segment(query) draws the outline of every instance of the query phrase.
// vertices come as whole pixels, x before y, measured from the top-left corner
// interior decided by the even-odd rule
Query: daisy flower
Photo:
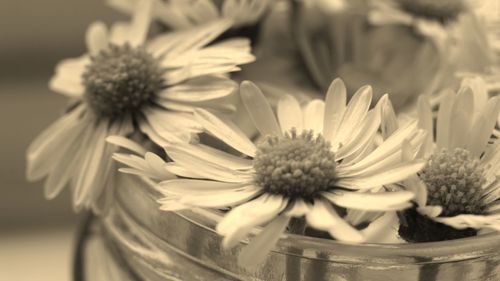
[[[206,46],[231,25],[226,21],[217,21],[202,27],[163,35],[146,42],[152,8],[152,1],[142,1],[138,7],[131,23],[117,23],[108,30],[103,23],[94,23],[89,27],[86,37],[88,53],[78,58],[64,60],[57,66],[56,73],[50,82],[50,88],[75,100],[74,105],[56,122],[37,137],[27,151],[27,175],[30,180],[38,180],[46,177],[45,194],[47,198],[53,198],[70,182],[72,189],[74,206],[77,211],[82,207],[92,207],[96,213],[105,210],[112,198],[114,165],[111,156],[116,148],[106,144],[105,140],[108,135],[126,136],[139,129],[160,145],[168,140],[187,141],[192,133],[199,131],[189,112],[195,107],[206,106],[216,110],[229,110],[231,105],[220,103],[220,99],[230,95],[237,87],[226,75],[239,69],[237,65],[253,61],[248,40],[236,39]]]
[[[246,137],[232,122],[222,119],[203,109],[195,110],[195,117],[207,133],[211,134],[238,152],[232,154],[203,145],[182,143],[168,145],[166,149],[174,164],[166,169],[182,178],[161,182],[159,188],[166,197],[159,200],[162,210],[173,211],[191,208],[231,208],[217,226],[216,230],[223,238],[223,246],[227,248],[234,246],[257,226],[265,225],[262,230],[241,253],[239,257],[240,264],[246,266],[254,265],[265,257],[278,240],[292,218],[301,220],[313,228],[327,232],[337,240],[352,242],[364,242],[363,234],[343,219],[345,208],[380,211],[404,209],[409,206],[414,193],[408,191],[390,192],[370,192],[386,184],[397,182],[423,168],[424,162],[417,160],[402,162],[400,157],[402,140],[416,137],[423,132],[416,130],[416,121],[399,130],[373,150],[367,148],[379,130],[381,121],[381,106],[387,95],[373,109],[369,110],[372,97],[371,87],[365,86],[357,91],[346,106],[346,87],[338,78],[331,85],[324,101],[315,99],[303,107],[289,94],[278,101],[276,116],[260,90],[252,82],[242,82],[240,92],[243,102],[260,134],[255,142]]]
[[[420,126],[429,132],[435,132],[435,138],[430,135],[423,151],[427,159],[427,164],[412,183],[406,185],[416,193],[417,209],[411,209],[403,213],[403,223],[399,233],[405,240],[420,242],[446,240],[476,235],[479,230],[500,230],[500,180],[498,173],[500,166],[500,146],[491,137],[500,109],[500,97],[489,98],[481,102],[481,98],[486,96],[486,85],[477,84],[478,80],[471,80],[463,85],[457,94],[451,91],[444,96],[437,115],[437,119],[434,125],[430,107],[425,95],[421,97],[418,104]]]
[[[155,7],[153,16],[167,26],[173,29],[182,29],[191,27],[223,18],[231,20],[234,28],[255,24],[265,13],[274,0],[170,0],[164,1],[158,0],[154,0]],[[136,7],[142,0],[106,0],[109,5],[125,13],[132,14]]]

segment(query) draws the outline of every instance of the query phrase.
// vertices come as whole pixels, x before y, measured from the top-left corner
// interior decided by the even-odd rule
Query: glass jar
[[[221,247],[221,237],[213,230],[221,215],[215,212],[201,209],[191,211],[173,212],[160,211],[157,201],[160,197],[153,184],[143,179],[129,176],[120,176],[121,183],[117,193],[116,203],[106,218],[101,218],[97,220],[98,232],[91,247],[87,247],[87,260],[93,260],[92,265],[87,261],[87,272],[97,272],[114,275],[115,277],[102,280],[151,280],[155,281],[174,280],[209,280],[296,281],[302,280],[369,281],[433,281],[442,280],[493,281],[500,280],[500,234],[492,234],[463,239],[441,242],[413,244],[356,245],[342,243],[331,240],[293,235],[285,235],[263,263],[254,269],[240,268],[236,262],[238,253],[247,242],[243,241],[234,249],[224,251]]]

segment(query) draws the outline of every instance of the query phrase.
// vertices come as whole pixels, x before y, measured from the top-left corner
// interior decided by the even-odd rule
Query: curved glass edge
[[[371,260],[378,264],[390,264],[399,261],[407,260],[410,264],[420,264],[449,262],[500,255],[500,233],[491,233],[474,237],[438,242],[406,244],[350,244],[327,239],[318,238],[289,234],[283,236],[279,241],[274,252],[286,255],[296,255],[297,251],[301,252],[303,257],[308,259],[345,262],[358,260],[362,261]],[[222,217],[222,213],[214,210],[198,209],[169,212],[161,211],[156,201],[161,197],[161,193],[155,188],[154,182],[144,178],[130,177],[129,183],[134,182],[135,188],[120,188],[123,192],[118,193],[118,203],[147,228],[161,239],[166,239],[163,228],[169,223],[162,223],[172,219],[177,221],[182,220],[187,224],[195,225],[207,236],[218,236],[215,230],[215,226]],[[143,199],[143,204],[135,204],[139,198]],[[260,229],[254,229],[253,234],[259,233]],[[150,213],[149,217],[143,213]],[[241,244],[248,244],[246,240]]]

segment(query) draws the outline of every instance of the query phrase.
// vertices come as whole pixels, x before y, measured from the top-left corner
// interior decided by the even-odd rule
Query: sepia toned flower
[[[230,121],[221,119],[204,109],[195,110],[195,117],[205,131],[228,145],[238,153],[232,154],[200,144],[176,143],[167,146],[168,156],[174,161],[167,169],[181,178],[161,182],[159,188],[166,197],[159,200],[162,210],[171,211],[193,208],[223,208],[232,207],[215,229],[224,237],[223,243],[226,248],[234,246],[251,232],[254,227],[264,225],[263,229],[240,254],[240,264],[253,265],[262,259],[272,248],[291,221],[301,217],[310,227],[328,232],[334,238],[341,241],[364,242],[363,234],[343,219],[343,208],[378,211],[400,210],[412,205],[408,202],[413,198],[413,193],[408,191],[386,192],[378,187],[402,180],[421,169],[425,163],[419,160],[401,161],[401,145],[405,139],[418,136],[421,132],[416,129],[416,122],[406,125],[373,149],[372,145],[381,124],[381,104],[385,103],[387,95],[370,111],[372,94],[369,86],[361,87],[346,106],[346,89],[342,81],[338,79],[332,83],[325,100],[313,100],[302,107],[293,96],[286,96],[279,101],[276,116],[261,91],[253,83],[246,81],[241,84],[240,94],[251,119],[260,132],[260,137],[255,141],[250,140]]]
[[[229,96],[236,88],[236,84],[228,77],[227,73],[239,70],[238,65],[253,61],[248,40],[244,39],[233,39],[210,45],[211,41],[230,27],[230,22],[223,20],[195,28],[158,36],[151,40],[146,40],[153,6],[151,1],[142,1],[136,10],[131,23],[116,23],[108,30],[103,23],[97,22],[89,27],[86,37],[88,52],[80,57],[63,61],[56,67],[56,73],[50,82],[50,89],[74,99],[74,105],[55,123],[34,140],[27,152],[27,175],[30,180],[38,180],[46,177],[45,194],[47,198],[55,198],[67,184],[72,186],[74,208],[90,207],[96,212],[105,211],[113,196],[113,179],[114,163],[110,157],[117,148],[106,144],[106,137],[112,135],[126,136],[139,129],[159,145],[167,141],[188,141],[192,133],[199,132],[199,127],[191,118],[191,112],[198,107],[208,107],[216,111],[234,110],[229,103],[221,103],[220,99]]]
[[[422,96],[419,101],[419,120],[421,127],[430,132],[436,131],[434,139],[431,133],[423,152],[427,159],[427,164],[414,180],[406,184],[416,193],[417,209],[406,212],[402,235],[410,241],[421,242],[446,240],[476,235],[478,230],[500,230],[500,191],[500,183],[498,175],[500,160],[500,147],[495,139],[491,138],[500,109],[500,97],[487,98],[486,87],[479,79],[471,79],[465,82],[457,94],[451,91],[445,94],[440,105],[435,126],[433,122],[432,113],[426,97]]]

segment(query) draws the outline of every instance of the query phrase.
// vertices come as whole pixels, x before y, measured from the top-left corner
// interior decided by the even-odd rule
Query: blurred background
[[[119,15],[105,5],[103,0],[72,1],[64,0],[45,0],[43,1],[0,1],[0,125],[3,130],[1,137],[0,182],[0,280],[14,280],[18,281],[33,280],[71,280],[70,274],[75,234],[80,216],[72,211],[68,191],[52,201],[45,201],[43,194],[43,182],[29,183],[25,181],[25,151],[31,140],[58,117],[66,103],[65,98],[48,90],[47,84],[56,63],[61,59],[78,56],[85,51],[84,36],[87,25],[98,18],[107,22],[118,19]]]

